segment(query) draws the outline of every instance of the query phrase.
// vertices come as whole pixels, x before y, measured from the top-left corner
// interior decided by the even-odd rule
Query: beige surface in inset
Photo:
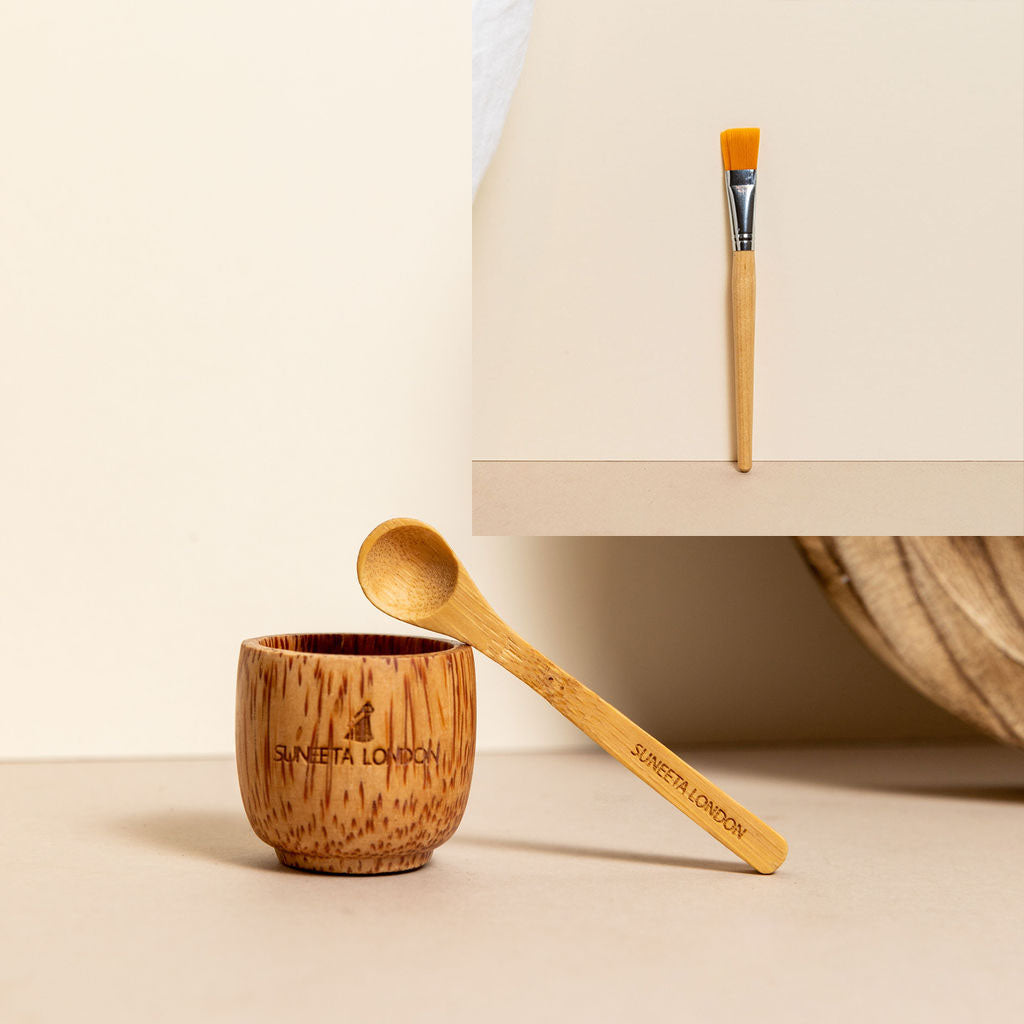
[[[1021,1019],[1024,999],[1019,982],[1024,901],[1018,854],[1024,841],[1024,758],[1015,750],[974,745],[684,751],[791,838],[791,856],[777,874],[765,878],[745,868],[609,758],[600,754],[480,756],[464,824],[427,867],[409,874],[364,878],[313,875],[283,868],[245,823],[231,760],[1,765],[6,820],[2,834],[0,1000],[5,1020],[268,1022],[329,1017],[340,1005],[349,1019],[426,1021],[633,1020],[649,1017],[702,1021],[813,1021]]]
[[[814,526],[834,535],[1012,535],[1024,533],[1024,463],[785,462],[757,463],[749,474],[736,474],[734,464],[718,462],[473,462],[473,531],[479,535],[755,535],[806,534]]]
[[[761,127],[757,213],[758,290],[754,462],[796,460],[1017,460],[1024,457],[1022,154],[1024,150],[1024,9],[1018,1],[756,2],[561,0],[537,6],[528,56],[501,142],[474,209],[474,458],[482,460],[729,460],[735,458],[728,306],[730,243],[719,146],[719,131],[735,124]],[[713,515],[704,514],[694,532],[713,529]]]

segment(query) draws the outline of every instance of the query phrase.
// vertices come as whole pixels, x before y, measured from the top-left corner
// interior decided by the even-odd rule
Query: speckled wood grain
[[[472,650],[467,645],[441,639],[349,634],[289,634],[243,641],[238,666],[236,716],[236,757],[244,807],[256,835],[275,848],[281,862],[291,867],[340,874],[377,874],[418,868],[455,832],[468,800],[475,748],[475,683]]]

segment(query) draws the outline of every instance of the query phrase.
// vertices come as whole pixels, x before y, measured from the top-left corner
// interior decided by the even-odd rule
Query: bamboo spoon
[[[397,518],[383,523],[371,532],[362,545],[356,562],[359,582],[368,599],[382,611],[402,621],[463,640],[522,680],[616,759],[760,873],[773,873],[786,858],[787,844],[783,838],[633,722],[523,640],[493,611],[440,533],[418,520]]]

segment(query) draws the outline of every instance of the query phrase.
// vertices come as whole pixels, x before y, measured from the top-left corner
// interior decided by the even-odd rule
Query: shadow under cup
[[[454,835],[468,800],[475,748],[476,715],[473,652],[467,644],[432,638],[357,634],[285,634],[243,641],[239,657],[236,706],[236,756],[241,793],[249,821],[259,838],[273,847],[283,865],[327,873],[376,874],[414,869],[426,864],[435,848]]]

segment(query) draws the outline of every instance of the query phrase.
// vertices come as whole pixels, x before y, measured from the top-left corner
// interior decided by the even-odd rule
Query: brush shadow
[[[256,837],[243,815],[214,811],[181,810],[131,816],[109,823],[113,832],[140,844],[171,852],[256,870],[287,871],[279,863],[273,851]]]
[[[504,839],[484,836],[466,835],[459,833],[453,842],[485,848],[546,854],[554,854],[580,858],[609,860],[622,862],[733,873],[758,874],[754,869],[740,862],[720,861],[701,858],[670,856],[629,851],[574,846],[565,844],[541,842],[530,840]]]

